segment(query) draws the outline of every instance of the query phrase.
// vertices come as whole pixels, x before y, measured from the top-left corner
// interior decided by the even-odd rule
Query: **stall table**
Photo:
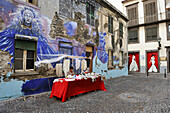
[[[92,91],[97,90],[108,91],[105,88],[104,83],[101,79],[101,77],[98,77],[93,83],[91,78],[86,79],[86,80],[84,79],[72,81],[65,81],[65,79],[61,79],[63,80],[63,82],[57,81],[59,82],[54,82],[53,84],[51,93],[50,97],[51,99],[54,95],[55,96],[59,98],[62,98],[62,102],[65,102],[67,98],[73,96],[83,93]]]

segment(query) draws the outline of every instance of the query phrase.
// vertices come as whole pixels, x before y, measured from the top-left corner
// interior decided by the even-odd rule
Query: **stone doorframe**
[[[170,49],[170,47],[165,48],[168,50],[166,50],[167,58],[167,72],[170,73],[170,68],[169,70],[170,64],[170,60],[169,59],[170,55],[169,57],[170,53],[169,55]]]

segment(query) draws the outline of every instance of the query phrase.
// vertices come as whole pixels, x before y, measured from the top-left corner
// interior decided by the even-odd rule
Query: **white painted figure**
[[[23,13],[23,17],[26,24],[30,24],[32,21],[34,17],[33,13],[29,10],[25,10]]]
[[[152,56],[149,63],[153,63],[152,64],[149,70],[147,71],[150,72],[158,72],[158,71],[155,65],[155,58],[153,54]]]
[[[138,70],[138,66],[135,60],[135,56],[133,54],[131,65],[130,63],[130,67],[129,71],[137,71]]]

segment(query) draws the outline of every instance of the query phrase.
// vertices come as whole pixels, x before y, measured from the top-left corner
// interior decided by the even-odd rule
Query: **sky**
[[[123,12],[123,8],[122,3],[123,2],[120,2],[124,0],[107,0],[109,2],[118,9],[122,12]]]

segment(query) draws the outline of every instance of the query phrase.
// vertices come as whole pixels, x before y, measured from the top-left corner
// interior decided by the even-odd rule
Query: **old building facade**
[[[0,71],[5,74],[10,71],[13,73],[20,71],[34,71],[38,68],[34,66],[34,61],[41,61],[45,59],[50,59],[54,58],[58,54],[65,54],[84,57],[87,62],[87,66],[90,72],[95,72],[100,73],[108,78],[120,76],[124,75],[128,75],[127,63],[128,59],[127,55],[127,26],[126,24],[128,20],[124,15],[111,4],[105,0],[48,0],[2,0],[0,3],[0,19],[1,25],[0,27],[2,31],[0,34],[0,52],[8,57],[5,59],[1,59],[0,66],[1,67]],[[53,62],[50,67],[55,68],[57,62]],[[75,67],[75,61],[71,59],[71,65]],[[75,70],[77,74],[81,73]],[[7,67],[7,71],[5,67]]]
[[[169,0],[126,0],[122,2],[124,7],[124,12],[128,17],[129,20],[128,25],[128,43],[129,63],[129,71],[135,71],[144,73],[149,72],[154,72],[159,73],[170,72],[170,65],[169,60],[170,56],[169,51],[169,47],[170,43],[169,38],[169,32],[170,34],[169,25],[170,19]]]

